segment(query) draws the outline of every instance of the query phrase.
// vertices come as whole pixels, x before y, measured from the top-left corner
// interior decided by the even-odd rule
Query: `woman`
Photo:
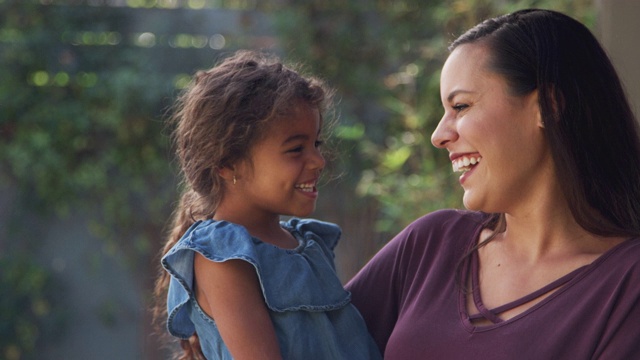
[[[613,66],[594,36],[580,23],[560,13],[544,10],[524,10],[482,22],[453,42],[441,75],[441,98],[446,112],[432,136],[432,144],[449,152],[454,171],[462,173],[459,180],[464,190],[463,203],[468,210],[443,210],[425,216],[412,223],[380,251],[347,286],[386,359],[464,359],[475,358],[508,359],[639,359],[638,323],[640,317],[640,145],[638,127]]]

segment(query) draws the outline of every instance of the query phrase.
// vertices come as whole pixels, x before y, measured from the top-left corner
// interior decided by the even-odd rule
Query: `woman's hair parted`
[[[537,89],[545,134],[554,160],[557,175],[574,218],[586,231],[603,236],[640,236],[640,142],[638,124],[629,104],[620,80],[608,56],[592,33],[581,23],[563,14],[551,10],[528,9],[486,20],[463,34],[450,45],[450,51],[465,44],[485,45],[490,52],[489,70],[503,76],[508,83],[510,92],[515,96],[523,96]],[[494,214],[489,225],[499,232],[504,227],[504,215]]]
[[[318,109],[323,119],[331,104],[332,92],[320,79],[303,75],[300,71],[285,65],[275,56],[255,51],[241,50],[226,58],[209,70],[197,72],[190,83],[178,98],[174,106],[170,123],[173,127],[173,142],[182,177],[182,192],[178,207],[174,210],[172,226],[161,254],[166,254],[195,221],[212,218],[224,194],[225,184],[218,170],[235,164],[239,161],[250,160],[250,151],[254,144],[265,136],[266,131],[273,121],[287,115],[300,102]],[[170,279],[169,274],[162,270],[156,282],[155,293],[157,303],[154,309],[154,318],[157,325],[163,327],[166,320],[166,295]],[[182,346],[185,352],[180,359],[196,359],[187,340],[183,340]]]

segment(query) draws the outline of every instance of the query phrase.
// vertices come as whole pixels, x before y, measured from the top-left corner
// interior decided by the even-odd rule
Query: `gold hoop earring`
[[[233,174],[233,184],[235,185],[237,181],[236,178],[235,174],[234,176]]]

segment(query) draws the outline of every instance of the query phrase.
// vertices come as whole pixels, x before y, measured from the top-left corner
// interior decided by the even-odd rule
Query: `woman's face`
[[[544,137],[536,91],[524,96],[512,96],[503,77],[488,70],[487,65],[489,52],[486,47],[475,44],[466,44],[458,47],[451,53],[444,66],[441,75],[441,98],[445,112],[432,137],[433,146],[448,149],[454,172],[462,172],[459,180],[464,190],[463,204],[469,209],[490,212],[512,212],[518,204],[536,197],[542,186],[546,186],[553,177],[552,163]]]

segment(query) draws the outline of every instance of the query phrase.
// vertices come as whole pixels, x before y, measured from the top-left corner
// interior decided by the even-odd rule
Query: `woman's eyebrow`
[[[453,91],[448,95],[447,100],[447,101],[451,102],[456,95],[463,93],[467,94],[474,93],[471,91],[462,89],[458,89]]]

